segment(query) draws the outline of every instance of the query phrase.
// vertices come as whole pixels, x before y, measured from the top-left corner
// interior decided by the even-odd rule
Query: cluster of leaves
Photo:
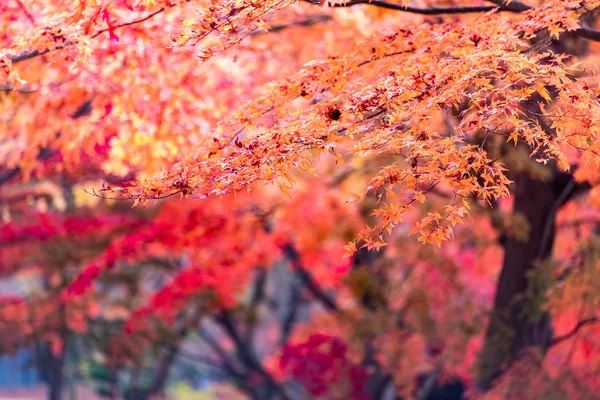
[[[322,396],[326,394],[334,398],[360,400],[369,398],[365,388],[367,377],[367,373],[361,365],[353,365],[346,357],[347,347],[340,339],[323,335],[311,335],[306,342],[297,344],[286,347],[280,361],[282,369],[287,371],[303,385],[312,396]]]
[[[323,151],[336,152],[336,147],[351,139],[353,153],[396,156],[398,160],[381,170],[364,193],[385,192],[388,203],[378,211],[381,221],[358,236],[370,249],[383,246],[382,233],[401,221],[401,215],[416,201],[425,202],[425,193],[439,184],[447,187],[458,198],[476,198],[488,202],[507,195],[508,180],[499,161],[490,158],[480,146],[465,143],[466,139],[482,132],[486,135],[505,135],[509,141],[528,143],[539,161],[557,160],[561,168],[568,169],[570,165],[562,148],[570,146],[585,151],[581,163],[594,165],[598,152],[592,127],[598,123],[598,84],[595,79],[572,79],[576,70],[564,64],[561,56],[533,50],[526,39],[552,24],[557,27],[551,34],[557,37],[562,31],[577,29],[577,16],[583,8],[579,3],[555,2],[512,18],[494,13],[480,16],[470,25],[449,22],[424,29],[423,25],[405,25],[383,36],[379,34],[368,38],[355,51],[333,56],[323,62],[311,62],[298,73],[273,84],[267,94],[243,106],[225,126],[256,125],[262,115],[272,114],[277,122],[254,128],[241,139],[233,132],[203,148],[161,177],[147,182],[136,182],[112,190],[136,201],[158,198],[175,193],[191,196],[217,195],[246,188],[255,181],[278,181],[281,187],[290,182],[289,167],[294,166],[310,170],[310,162]],[[466,205],[452,203],[443,218],[435,214],[420,224],[423,242],[438,244],[451,236],[452,226],[463,219]],[[299,97],[313,98],[313,105],[303,108],[301,114],[290,110],[290,103]],[[452,131],[430,125],[431,118],[445,114]],[[549,87],[558,100],[548,111],[542,103],[551,101]],[[528,104],[539,103],[540,112],[529,111]],[[454,110],[460,110],[458,124],[452,115]],[[357,79],[365,68],[368,80]]]

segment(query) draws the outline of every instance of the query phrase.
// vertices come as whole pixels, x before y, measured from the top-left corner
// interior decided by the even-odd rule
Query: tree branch
[[[533,9],[533,7],[518,1],[512,1],[509,3],[503,0],[486,0],[494,4],[494,6],[463,6],[435,7],[421,8],[409,6],[383,0],[350,0],[345,3],[332,5],[331,7],[348,7],[361,4],[371,5],[376,7],[424,15],[458,14],[487,12],[495,10],[502,12],[509,12],[518,13]],[[594,41],[600,41],[600,31],[586,27],[582,27],[572,32],[575,36]],[[322,4],[317,0],[304,0],[312,4]]]
[[[434,371],[430,373],[425,380],[422,386],[420,396],[419,394],[418,400],[426,400],[430,398],[431,394],[435,387],[438,378],[440,374],[442,369],[441,364],[438,364],[434,370]]]
[[[377,386],[375,389],[373,396],[373,400],[383,400],[386,393],[388,388],[393,382],[392,375],[388,374],[386,374],[381,381]]]
[[[204,342],[208,344],[212,351],[220,357],[223,364],[224,369],[232,376],[238,379],[242,380],[246,379],[246,375],[242,372],[238,371],[234,365],[230,360],[228,356],[226,351],[220,346],[218,342],[214,339],[206,332],[202,328],[198,328],[198,333],[200,337]]]
[[[580,227],[584,225],[594,224],[598,224],[599,220],[599,219],[594,217],[590,217],[584,218],[586,217],[582,218],[579,218],[571,220],[565,221],[557,225],[558,230],[559,229],[564,228],[575,228]]]
[[[279,384],[264,368],[259,360],[258,360],[251,347],[247,346],[235,325],[230,313],[226,310],[222,310],[215,319],[219,323],[234,342],[241,362],[248,368],[258,373],[265,381],[268,386],[284,400],[291,400],[287,394],[284,387]]]
[[[247,346],[251,346],[253,342],[255,332],[258,318],[258,308],[265,298],[265,288],[267,280],[267,274],[264,268],[260,268],[255,277],[253,293],[248,316],[247,329],[245,340]]]
[[[202,307],[197,307],[188,321],[183,321],[181,326],[176,330],[174,340],[167,345],[167,350],[160,359],[157,364],[157,368],[154,372],[151,383],[146,392],[149,395],[154,395],[162,392],[166,383],[175,360],[179,353],[184,339],[191,329],[197,325],[202,317],[203,313]]]
[[[34,17],[33,16],[28,10],[21,0],[16,0],[16,2],[19,7],[33,26],[36,22]]]
[[[291,334],[295,323],[297,322],[297,316],[300,305],[301,299],[300,292],[300,288],[298,283],[296,279],[293,279],[290,288],[290,298],[289,311],[282,320],[280,343],[281,347],[286,345]]]
[[[583,320],[579,321],[573,329],[569,332],[563,335],[558,336],[552,339],[549,346],[550,347],[569,339],[577,334],[584,326],[600,322],[600,318],[595,317],[591,317]]]
[[[89,37],[94,38],[110,30],[113,30],[141,23],[146,21],[163,12],[168,9],[190,1],[191,0],[183,0],[182,2],[169,4],[139,19],[116,25],[110,28],[101,29]],[[63,49],[63,48],[77,44],[77,41],[67,41],[64,43],[51,48],[47,48],[43,50],[37,50],[29,52],[25,52],[11,57],[9,59],[12,64],[14,64],[46,54],[50,52]]]
[[[180,4],[173,3],[167,5],[144,17],[137,20],[135,20],[116,25],[111,28],[106,28],[99,31],[92,35],[91,38],[94,38],[108,31],[144,22],[163,12],[168,9]],[[184,0],[182,3],[190,1],[191,0]]]
[[[380,0],[349,0],[344,3],[336,4],[332,4],[331,7],[348,7],[361,4],[365,4],[387,9],[407,12],[416,14],[427,15],[454,14],[487,12],[494,10],[514,12],[519,12],[514,10],[502,7],[494,6],[462,6],[440,7],[435,7],[421,8],[409,6],[404,6],[401,4]],[[316,0],[305,0],[312,4],[320,4],[320,2]]]
[[[289,28],[301,26],[306,27],[314,25],[321,23],[325,23],[331,20],[333,18],[328,15],[316,15],[307,18],[283,24],[270,26],[267,31],[260,30],[256,30],[251,33],[250,36],[257,36],[269,33],[277,32],[285,30]]]
[[[335,301],[326,294],[313,279],[312,277],[300,263],[300,257],[297,251],[290,243],[284,246],[284,251],[286,255],[292,263],[297,274],[303,283],[316,299],[322,302],[325,307],[330,311],[339,312],[340,310]]]
[[[535,8],[519,1],[512,1],[509,3],[504,0],[486,0],[504,9],[515,12],[521,12],[530,10]],[[582,27],[572,32],[572,33],[579,37],[590,40],[595,41],[600,41],[600,31],[586,27]]]
[[[593,29],[585,27],[582,27],[575,31],[575,34],[579,37],[593,41],[600,41],[600,31]]]

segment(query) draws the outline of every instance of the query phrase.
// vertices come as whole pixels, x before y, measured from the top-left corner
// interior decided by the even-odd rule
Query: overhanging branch
[[[511,1],[510,3],[503,0],[486,0],[504,9],[516,12],[521,12],[531,10],[535,8],[519,1]],[[579,37],[590,40],[595,41],[600,41],[600,31],[586,27],[582,27],[572,32],[572,33]]]
[[[495,10],[499,12],[509,12],[518,13],[530,10],[535,8],[524,3],[517,1],[507,2],[503,0],[486,0],[494,4],[494,6],[459,6],[437,7],[426,7],[422,8],[409,6],[403,6],[402,4],[381,0],[350,0],[344,3],[334,4],[330,7],[348,7],[363,4],[386,9],[424,15],[462,14],[487,12]],[[600,41],[600,31],[590,28],[582,27],[570,33],[587,40]],[[323,4],[318,0],[304,0],[312,4]]]
[[[401,4],[380,0],[351,0],[344,3],[334,4],[330,7],[348,7],[361,4],[365,4],[387,9],[407,12],[416,14],[427,15],[456,14],[486,12],[496,10],[502,11],[519,12],[508,8],[493,6],[460,6],[438,7],[429,7],[423,8],[408,6],[404,6]],[[320,4],[320,2],[316,0],[305,0],[312,4]]]
[[[552,339],[549,346],[553,346],[571,338],[577,334],[582,328],[588,325],[600,322],[600,319],[596,317],[591,317],[583,320],[579,321],[573,329],[567,333],[563,335],[558,336]]]

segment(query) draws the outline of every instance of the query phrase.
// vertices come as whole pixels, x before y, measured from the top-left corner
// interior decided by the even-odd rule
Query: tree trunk
[[[572,176],[554,171],[551,179],[545,181],[532,179],[527,172],[520,173],[516,178],[516,189],[514,195],[514,213],[520,213],[527,220],[529,227],[528,239],[506,238],[504,260],[496,292],[493,310],[483,349],[480,355],[478,386],[483,390],[489,389],[493,380],[501,374],[503,368],[518,358],[524,349],[530,346],[537,346],[543,353],[547,350],[552,336],[550,318],[530,296],[537,290],[539,295],[544,288],[536,288],[528,278],[529,273],[535,267],[536,263],[544,260],[551,256],[555,232],[555,216],[559,208],[574,192],[575,186]]]
[[[62,398],[64,375],[64,366],[65,356],[63,351],[60,355],[53,355],[51,363],[50,379],[49,396],[49,400],[61,400]]]

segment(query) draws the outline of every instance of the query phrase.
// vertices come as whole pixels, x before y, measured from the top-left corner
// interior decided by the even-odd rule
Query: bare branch
[[[600,31],[593,29],[585,27],[582,27],[576,31],[575,32],[576,35],[582,38],[587,39],[593,41],[600,41]]]
[[[549,346],[553,346],[569,339],[576,335],[581,329],[587,325],[593,324],[599,322],[600,322],[600,318],[595,317],[592,317],[579,321],[573,329],[567,333],[563,335],[558,336],[552,339]]]
[[[312,277],[300,263],[300,257],[297,250],[290,244],[287,244],[284,249],[286,255],[292,263],[299,278],[316,299],[323,303],[324,306],[330,311],[339,312],[340,310],[334,299],[331,299],[319,286],[313,279]]]
[[[276,381],[270,373],[266,371],[261,363],[256,356],[252,348],[248,346],[243,340],[241,335],[237,328],[233,319],[229,311],[223,309],[215,319],[216,320],[236,345],[236,350],[240,360],[247,368],[259,374],[264,379],[266,384],[277,393],[280,398],[284,400],[291,400],[283,386]]]
[[[300,286],[296,280],[293,280],[290,287],[290,298],[289,311],[282,320],[280,343],[281,347],[286,345],[291,334],[294,326],[298,319],[298,313],[301,302],[300,290]]]
[[[163,12],[167,9],[171,8],[177,5],[179,5],[174,3],[161,8],[154,12],[140,19],[135,20],[120,24],[116,25],[111,28],[106,28],[99,31],[90,37],[94,38],[104,33],[115,29],[133,25],[141,23],[146,21]],[[184,2],[190,1],[189,0],[185,0]]]
[[[301,26],[305,27],[315,25],[322,23],[326,23],[332,19],[330,15],[316,15],[307,18],[295,21],[290,22],[285,24],[275,25],[269,27],[268,31],[258,30],[254,30],[249,36],[256,36],[264,34],[282,31],[286,29],[294,27]]]
[[[458,6],[418,8],[420,7],[404,6],[402,4],[381,0],[350,0],[344,3],[335,4],[331,7],[348,7],[361,4],[364,4],[387,9],[425,15],[459,14],[488,12],[495,10],[499,12],[507,12],[520,13],[534,8],[518,1],[507,2],[503,0],[487,0],[495,5],[493,6]],[[578,37],[594,41],[600,41],[600,31],[585,27],[582,27],[572,32]],[[304,0],[312,4],[322,4],[317,0]]]
[[[514,12],[520,12],[515,10],[499,6],[461,6],[439,7],[435,7],[421,8],[409,6],[404,6],[401,4],[380,0],[351,0],[344,3],[337,4],[333,4],[332,7],[348,7],[361,4],[365,4],[387,9],[402,11],[416,14],[427,15],[453,14],[474,13],[486,12],[496,10]],[[320,4],[320,2],[315,0],[305,0],[312,4]]]
[[[19,7],[33,26],[36,22],[34,18],[27,8],[23,3],[21,0],[16,0],[16,2]]]

